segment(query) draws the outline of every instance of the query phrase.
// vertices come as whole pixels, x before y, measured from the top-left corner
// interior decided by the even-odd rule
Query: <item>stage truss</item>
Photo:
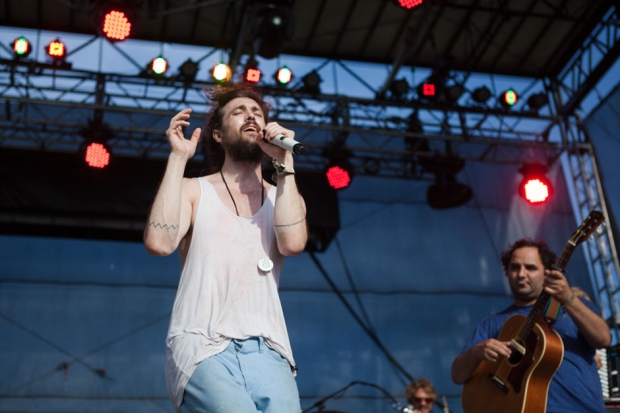
[[[576,111],[582,101],[620,55],[620,35],[617,9],[612,8],[558,78],[530,79],[518,93],[523,96],[538,88],[543,88],[552,103],[539,111],[532,110],[523,104],[511,110],[503,108],[492,98],[489,104],[476,103],[469,98],[471,73],[451,73],[450,79],[465,86],[465,94],[456,103],[430,102],[408,97],[400,99],[385,97],[385,87],[373,87],[345,62],[331,59],[321,62],[316,69],[331,65],[349,74],[357,89],[337,94],[305,93],[298,83],[287,89],[263,84],[263,90],[273,104],[273,120],[296,130],[298,139],[308,147],[308,154],[296,158],[296,169],[322,170],[327,166],[326,149],[337,143],[345,143],[357,174],[400,179],[432,179],[432,175],[422,166],[430,159],[455,155],[468,161],[513,164],[516,170],[523,162],[535,160],[551,165],[562,159],[566,160],[576,201],[575,213],[578,223],[594,208],[608,214],[592,145]],[[209,104],[200,88],[214,86],[213,82],[185,82],[175,77],[156,79],[139,75],[128,75],[80,70],[32,61],[0,59],[0,146],[36,150],[77,152],[84,139],[84,131],[90,120],[99,119],[111,129],[113,136],[109,142],[116,156],[164,159],[169,152],[164,132],[171,117],[185,107],[192,107],[200,127]],[[603,316],[609,321],[618,343],[619,296],[620,289],[618,256],[611,229],[608,225],[596,232],[585,248]],[[422,130],[411,127],[410,118],[415,112]],[[103,41],[91,38],[83,47]],[[359,97],[358,88],[373,97]],[[119,46],[115,46],[127,59],[132,60]],[[493,76],[489,75],[488,84],[494,84]]]

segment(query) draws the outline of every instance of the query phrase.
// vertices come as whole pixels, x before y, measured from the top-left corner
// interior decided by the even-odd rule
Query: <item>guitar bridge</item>
[[[492,383],[496,385],[504,394],[508,394],[508,388],[505,384],[503,380],[499,379],[495,374],[489,373],[488,377]]]

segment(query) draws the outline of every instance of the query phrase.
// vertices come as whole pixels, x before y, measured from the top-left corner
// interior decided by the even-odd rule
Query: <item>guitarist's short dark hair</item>
[[[507,275],[511,258],[514,251],[520,248],[527,247],[535,247],[537,248],[542,262],[545,269],[551,269],[554,264],[556,263],[557,257],[556,253],[549,248],[545,241],[541,240],[534,240],[531,238],[523,238],[510,245],[501,253],[500,257],[504,271]]]

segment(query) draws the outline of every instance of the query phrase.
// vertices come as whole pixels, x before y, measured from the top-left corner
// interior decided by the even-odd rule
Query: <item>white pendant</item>
[[[265,272],[271,271],[272,267],[273,269],[273,264],[272,260],[268,257],[263,257],[265,258],[260,259],[258,263],[258,265],[259,269]]]

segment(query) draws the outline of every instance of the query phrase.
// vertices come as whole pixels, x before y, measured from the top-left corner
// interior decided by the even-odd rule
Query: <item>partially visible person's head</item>
[[[417,411],[426,413],[431,411],[434,403],[436,402],[438,396],[432,383],[428,378],[421,378],[413,381],[406,387],[405,395],[408,401]]]
[[[579,287],[573,286],[575,287],[571,287],[571,291],[575,294],[576,297],[582,297],[587,300],[590,301],[592,301],[589,295],[584,290]]]
[[[214,139],[214,134],[217,130],[220,133],[226,129],[224,115],[229,104],[236,99],[241,98],[249,99],[253,101],[262,113],[263,121],[263,125],[269,122],[268,116],[269,116],[270,105],[263,100],[263,96],[257,88],[244,82],[223,85],[209,90],[205,90],[205,93],[212,102],[212,107],[208,114],[208,119],[206,125],[203,129],[203,141],[205,146],[207,162],[211,173],[218,170],[223,166],[225,154],[225,149],[229,154],[235,158],[240,157],[244,160],[253,160],[262,158],[262,152],[257,144],[240,141],[224,142],[221,144]]]
[[[501,254],[500,257],[503,267],[505,273],[508,274],[509,264],[515,250],[525,247],[533,247],[537,248],[540,259],[545,269],[550,269],[556,262],[556,254],[552,251],[549,248],[545,242],[541,240],[534,240],[530,238],[523,238],[518,240],[513,244],[509,245]]]

